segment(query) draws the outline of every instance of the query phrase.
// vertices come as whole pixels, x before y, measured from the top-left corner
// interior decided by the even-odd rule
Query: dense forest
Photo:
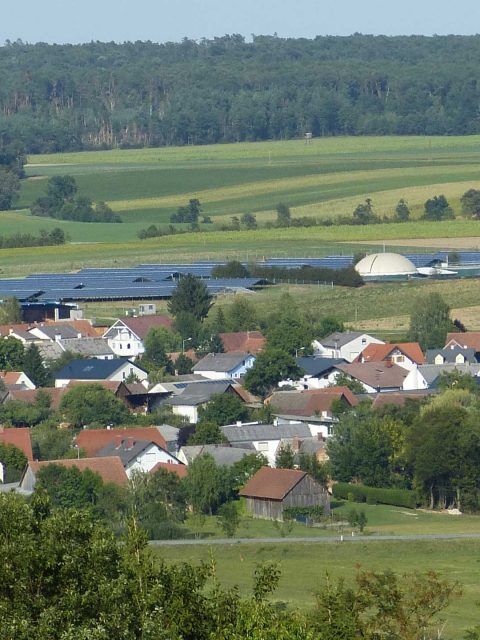
[[[128,42],[123,44],[94,42],[82,45],[27,44],[8,41],[0,50],[0,146],[22,143],[26,152],[42,152],[113,147],[146,146],[292,138],[311,131],[315,136],[349,134],[467,134],[480,132],[479,106],[480,102],[480,36],[390,37],[355,34],[349,37],[318,37],[314,39],[285,39],[274,36],[255,36],[250,43],[238,34],[198,42],[186,39],[179,43]]]

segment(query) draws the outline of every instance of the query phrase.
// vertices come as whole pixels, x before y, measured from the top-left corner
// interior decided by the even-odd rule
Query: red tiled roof
[[[66,388],[70,389],[73,387],[80,385],[92,384],[99,385],[110,391],[115,394],[123,383],[123,381],[97,380],[99,381],[81,380],[70,380],[66,387]]]
[[[224,347],[226,353],[233,352],[246,352],[256,354],[263,350],[265,345],[265,338],[261,332],[257,331],[248,331],[246,332],[237,332],[219,333],[220,337],[223,343]]]
[[[4,444],[11,444],[23,451],[23,452],[29,461],[33,461],[33,456],[30,433],[30,428],[8,428],[0,427],[0,442]]]
[[[100,476],[104,482],[110,482],[119,485],[127,484],[128,478],[122,463],[118,456],[109,456],[111,457],[71,459],[67,459],[35,462],[30,462],[29,465],[35,475],[37,474],[40,469],[51,464],[60,465],[69,468],[76,467],[81,471],[88,469]]]
[[[62,321],[58,322],[52,321],[48,321],[37,323],[24,323],[0,325],[0,336],[8,336],[13,331],[27,331],[34,328],[41,328],[44,326],[64,326],[68,325],[74,328],[77,332],[82,334],[82,337],[97,337],[101,335],[92,325],[88,320],[69,320],[67,321]]]
[[[9,335],[13,331],[27,331],[32,325],[24,323],[17,324],[10,324],[0,325],[0,336],[5,337]]]
[[[418,343],[416,342],[411,342],[409,343],[398,343],[376,344],[370,344],[361,352],[356,361],[361,362],[380,362],[386,360],[394,350],[398,350],[411,360],[417,364],[425,364],[425,357]]]
[[[37,393],[40,391],[44,392],[49,395],[51,402],[51,409],[58,409],[63,395],[69,390],[65,388],[61,388],[43,387],[44,388],[31,390],[9,390],[9,394],[12,399],[27,403],[32,404],[36,401]]]
[[[183,351],[184,355],[191,359],[194,364],[198,362],[200,359],[196,354],[195,350],[193,349],[189,349],[191,350]],[[166,354],[168,355],[168,356],[172,361],[174,364],[178,358],[181,354],[183,352],[170,352]]]
[[[165,440],[156,427],[130,427],[128,428],[96,429],[84,429],[76,436],[76,444],[87,453],[87,456],[95,457],[99,451],[115,440],[116,436],[120,436],[123,438],[133,437],[137,440],[144,440],[153,442],[163,449],[167,449]]]
[[[0,371],[0,377],[5,384],[8,385],[13,385],[18,384],[18,380],[20,376],[21,376],[23,372],[11,371]]]
[[[307,417],[324,412],[331,413],[332,404],[334,400],[343,399],[352,407],[358,405],[358,400],[348,387],[332,387],[318,390],[286,391],[281,391],[273,393],[268,400],[268,404],[272,407],[277,414],[303,416]]]
[[[476,351],[480,351],[480,331],[470,331],[466,332],[456,332],[448,333],[447,336],[445,347],[449,346],[452,341],[462,347],[472,348]]]
[[[430,394],[427,392],[418,392],[414,393],[402,392],[385,392],[383,393],[379,393],[372,404],[373,409],[377,409],[387,405],[403,406],[407,400],[413,400],[420,401]]]
[[[188,467],[183,464],[165,463],[159,462],[151,469],[150,473],[152,474],[156,472],[161,469],[164,469],[168,471],[176,474],[180,478],[185,478],[188,472]]]
[[[239,495],[250,497],[277,500],[283,500],[288,493],[307,475],[304,471],[288,469],[279,469],[267,467],[262,467],[247,483],[239,492]]]
[[[151,316],[127,317],[121,319],[122,322],[142,340],[144,339],[150,329],[158,327],[163,327],[170,329],[173,323],[172,319],[164,315],[153,315]]]

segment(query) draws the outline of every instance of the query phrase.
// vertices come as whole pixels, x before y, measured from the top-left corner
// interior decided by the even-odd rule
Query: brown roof
[[[158,327],[163,327],[170,329],[173,323],[172,319],[164,315],[153,315],[151,316],[127,317],[121,319],[122,322],[142,340],[144,339],[150,329]]]
[[[190,349],[183,352],[185,356],[186,356],[191,359],[194,364],[198,362],[200,359],[196,354],[195,350],[194,349]],[[178,358],[182,353],[181,351],[179,352],[171,352],[167,353],[168,356],[172,361],[174,364]]]
[[[171,472],[175,473],[180,479],[185,478],[188,472],[188,467],[183,464],[165,463],[159,462],[151,469],[150,473],[152,474],[156,472],[161,469],[164,469]]]
[[[122,427],[124,428],[100,429],[84,429],[76,436],[76,444],[86,452],[87,456],[96,456],[99,451],[115,440],[115,436],[121,436],[125,438],[132,437],[138,440],[144,440],[153,442],[164,449],[166,449],[166,444],[165,440],[156,427]]]
[[[453,342],[463,348],[463,347],[472,348],[476,351],[480,351],[480,331],[470,331],[466,332],[460,332],[448,333],[447,336],[445,347],[450,346],[450,343]]]
[[[263,403],[260,397],[255,395],[250,392],[243,386],[239,384],[235,383],[231,385],[234,391],[240,398],[243,402],[247,404],[251,404],[262,405]]]
[[[45,326],[65,326],[67,325],[73,327],[77,332],[82,334],[82,337],[98,337],[99,333],[88,320],[70,320],[66,321],[57,322],[53,321],[48,321],[37,323],[24,323],[0,325],[0,336],[8,336],[13,331],[27,331],[34,328],[41,328]]]
[[[0,336],[4,337],[9,335],[13,331],[27,331],[33,325],[24,323],[18,324],[10,324],[0,325]]]
[[[313,390],[291,391],[281,391],[273,393],[268,400],[268,404],[274,409],[275,413],[283,415],[310,416],[324,412],[331,414],[332,403],[336,400],[343,399],[352,407],[358,405],[358,400],[350,390],[346,387],[332,387],[327,389]]]
[[[288,493],[307,475],[304,471],[288,469],[280,469],[268,467],[262,467],[247,483],[239,492],[239,495],[250,497],[277,500],[283,500]]]
[[[30,462],[29,465],[35,475],[42,468],[52,464],[60,465],[69,468],[76,467],[81,471],[88,469],[100,476],[104,482],[109,482],[120,485],[126,484],[128,480],[123,464],[118,456],[109,456],[111,457],[69,459],[55,460],[36,462]]]
[[[92,384],[99,385],[110,391],[115,394],[122,385],[124,384],[123,381],[97,380],[96,381],[86,380],[70,380],[66,386],[66,388],[70,389],[75,386],[82,385]]]
[[[398,343],[376,344],[370,344],[361,352],[356,361],[361,362],[380,362],[388,359],[391,354],[394,350],[398,350],[411,360],[417,364],[425,364],[425,357],[418,342],[411,342],[409,343]]]
[[[389,392],[379,393],[375,399],[372,405],[373,408],[377,409],[387,405],[403,406],[407,400],[423,400],[426,396],[431,395],[427,392],[423,391],[409,393],[407,392]]]
[[[261,332],[257,331],[249,331],[245,332],[235,332],[221,333],[219,334],[224,346],[225,353],[234,352],[246,352],[256,354],[263,350],[265,345],[265,338]]]
[[[8,385],[14,385],[19,384],[18,380],[20,376],[21,376],[23,372],[13,371],[0,371],[0,377],[5,384]]]
[[[356,379],[375,389],[388,388],[401,388],[404,380],[409,372],[404,368],[390,362],[367,362],[363,363],[356,363],[336,365],[336,368]]]
[[[29,461],[33,461],[33,455],[29,428],[8,428],[0,427],[0,442],[4,444],[11,444],[23,451],[23,452]]]
[[[63,388],[42,387],[44,388],[31,390],[9,390],[9,399],[11,399],[27,403],[32,404],[36,401],[37,393],[40,391],[44,392],[49,395],[51,402],[51,409],[58,409],[62,398],[69,389]]]

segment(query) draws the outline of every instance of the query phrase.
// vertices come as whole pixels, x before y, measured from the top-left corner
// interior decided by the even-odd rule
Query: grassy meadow
[[[480,623],[480,611],[478,604],[480,597],[480,567],[478,558],[480,553],[480,541],[472,540],[394,542],[336,543],[325,545],[289,544],[288,539],[277,544],[240,544],[211,547],[199,546],[189,546],[157,548],[155,552],[168,563],[185,561],[215,563],[215,574],[220,583],[227,587],[238,585],[242,594],[251,592],[255,566],[259,563],[270,561],[277,563],[281,571],[280,585],[272,598],[293,607],[306,608],[314,606],[316,592],[321,588],[327,574],[331,580],[344,579],[347,584],[352,584],[359,569],[380,571],[390,569],[400,574],[434,570],[443,578],[460,582],[463,594],[453,600],[449,607],[440,617],[445,620],[445,627],[441,636],[450,640],[459,640],[464,637],[465,630]]]
[[[27,207],[43,192],[47,178],[56,174],[75,175],[81,193],[109,203],[122,217],[126,226],[123,230],[111,230],[114,242],[123,242],[146,224],[168,222],[170,214],[193,197],[200,198],[204,213],[216,221],[226,222],[233,215],[254,211],[260,221],[271,219],[276,204],[282,200],[291,207],[294,215],[310,215],[318,218],[350,214],[359,201],[371,196],[380,215],[392,215],[396,203],[401,196],[409,201],[414,216],[419,216],[425,199],[441,192],[451,199],[453,206],[459,209],[458,202],[463,192],[480,182],[480,137],[406,137],[332,138],[318,139],[307,145],[301,140],[135,150],[119,150],[30,156],[26,169],[29,177],[22,185],[19,209]],[[86,234],[70,222],[73,241],[86,241]],[[91,239],[98,238],[98,234],[90,231]]]

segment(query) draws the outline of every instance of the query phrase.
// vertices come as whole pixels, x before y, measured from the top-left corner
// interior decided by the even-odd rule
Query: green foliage
[[[240,516],[236,502],[230,501],[232,502],[227,502],[221,505],[218,510],[218,518],[220,527],[225,535],[229,538],[233,537],[240,523]]]
[[[188,474],[184,480],[188,502],[196,513],[212,515],[222,503],[226,501],[231,495],[231,486],[229,480],[229,474],[227,468],[217,466],[212,456],[207,454],[196,457],[189,466]]]
[[[236,295],[233,302],[225,309],[225,327],[223,331],[237,332],[242,331],[254,330],[258,328],[257,312],[253,304],[244,296]]]
[[[440,195],[427,200],[424,205],[424,219],[434,221],[446,220],[455,218],[455,215],[447,200],[444,195]]]
[[[201,205],[198,199],[190,199],[188,206],[182,206],[178,208],[177,213],[172,214],[170,217],[170,223],[189,223],[194,225],[198,225],[199,216],[201,212]]]
[[[203,282],[191,274],[187,274],[178,280],[177,286],[168,302],[168,311],[176,318],[181,313],[190,313],[196,320],[201,321],[207,316],[212,304],[212,298]]]
[[[363,532],[368,520],[364,510],[357,511],[356,509],[350,509],[347,515],[347,518],[349,523],[352,528],[358,528],[361,533]]]
[[[180,375],[191,374],[192,372],[192,368],[194,364],[191,358],[190,358],[183,353],[181,353],[174,362],[173,367],[176,372]]]
[[[66,429],[59,429],[55,423],[47,422],[41,422],[32,427],[31,432],[32,446],[34,459],[39,460],[55,460],[76,457],[79,452],[73,448],[73,436],[72,432]]]
[[[100,476],[88,469],[81,471],[76,467],[68,468],[62,465],[50,464],[41,468],[37,474],[37,482],[39,489],[44,489],[47,493],[54,507],[72,508],[81,509],[87,507],[92,507],[97,501],[103,482]]]
[[[320,319],[314,326],[314,330],[315,338],[322,338],[332,334],[336,332],[342,332],[345,330],[343,322],[337,318],[333,316],[327,316]]]
[[[0,462],[3,466],[4,474],[3,481],[4,483],[17,482],[19,481],[24,470],[27,464],[27,459],[24,453],[20,449],[15,446],[10,444],[0,443]]]
[[[391,489],[370,487],[358,484],[351,484],[338,482],[333,485],[333,495],[335,498],[349,500],[351,495],[354,502],[368,502],[370,504],[376,503],[381,504],[385,504],[414,509],[417,505],[417,498],[414,491],[402,489]]]
[[[259,469],[268,464],[267,459],[262,454],[256,453],[243,455],[242,459],[236,462],[231,466],[229,471],[231,487],[234,494],[238,493],[239,489],[243,487],[246,483]]]
[[[246,229],[249,230],[256,229],[258,225],[257,226],[257,222],[255,214],[248,212],[246,212],[241,216],[240,221],[241,225]]]
[[[301,369],[297,366],[293,357],[289,354],[277,349],[270,348],[258,354],[253,367],[248,370],[244,379],[244,385],[248,390],[257,395],[265,396],[273,390],[281,380],[294,379],[298,379],[301,375]]]
[[[212,270],[212,277],[217,278],[246,278],[250,277],[249,271],[240,261],[232,260],[223,265],[219,265],[215,266]]]
[[[417,298],[414,303],[410,317],[409,340],[414,341],[419,343],[423,351],[434,348],[439,348],[444,346],[448,332],[454,330],[452,322],[450,318],[450,309],[439,293],[433,292]]]
[[[282,469],[294,469],[294,453],[292,447],[288,444],[281,443],[276,453],[275,460],[275,467]]]
[[[374,223],[378,222],[378,218],[374,212],[373,207],[372,200],[369,198],[367,198],[364,203],[358,204],[353,213],[353,220],[355,224],[365,225]]]
[[[0,369],[10,371],[21,370],[23,366],[24,356],[24,348],[22,342],[14,337],[9,336],[0,340]]]
[[[479,394],[479,387],[474,376],[469,373],[463,373],[457,370],[453,370],[453,371],[441,373],[437,383],[437,387],[439,391],[444,391],[450,389],[460,389],[465,390],[473,394]]]
[[[218,444],[226,443],[227,441],[217,422],[208,422],[203,415],[201,421],[196,427],[194,433],[189,437],[188,444],[191,445]]]
[[[167,349],[170,345],[171,337],[167,335],[167,330],[163,328],[158,328],[154,327],[149,330],[144,340],[145,351],[141,359],[141,366],[148,371],[153,371],[163,370],[167,373],[173,373],[174,369],[173,364],[167,354]]]
[[[289,519],[295,519],[300,516],[301,517],[305,517],[314,522],[319,522],[324,514],[324,508],[320,505],[313,505],[315,506],[299,507],[289,507],[283,509],[283,514],[284,518]]]
[[[22,309],[20,303],[16,297],[5,297],[3,301],[0,306],[0,324],[16,324],[22,322]]]
[[[480,190],[476,189],[470,189],[462,195],[460,200],[462,207],[462,213],[476,219],[480,219]]]
[[[365,388],[361,382],[357,379],[351,377],[346,373],[340,370],[334,381],[330,386],[333,387],[346,387],[355,394],[365,394]]]
[[[299,468],[307,473],[319,483],[325,486],[327,485],[329,478],[329,469],[328,464],[319,462],[315,454],[311,454],[301,453],[299,457],[298,464]]]
[[[47,386],[49,375],[47,369],[44,367],[42,358],[39,350],[36,344],[31,344],[26,349],[24,353],[23,366],[23,370],[36,386],[38,387]]]
[[[397,204],[395,210],[394,221],[399,222],[405,222],[409,221],[411,212],[406,201],[402,197]]]
[[[298,310],[294,309],[290,312],[287,307],[286,311],[281,312],[277,320],[271,323],[267,331],[267,348],[282,351],[295,357],[301,349],[303,355],[307,355],[312,352],[312,348],[311,343],[313,339],[313,331],[311,326],[302,317]]]
[[[115,397],[113,393],[101,386],[100,384],[93,383],[88,384],[77,385],[67,392],[62,398],[60,406],[60,410],[63,414],[69,423],[76,427],[81,427],[87,425],[93,425],[106,426],[110,424],[116,425],[133,421],[126,406],[126,405]]]
[[[17,175],[12,171],[8,169],[3,165],[0,165],[0,211],[11,209],[18,199],[20,187],[20,182]]]
[[[291,223],[291,214],[290,209],[287,205],[283,203],[279,203],[276,208],[277,214],[277,226],[282,227],[289,227]]]
[[[355,412],[349,412],[340,416],[333,435],[328,441],[327,445],[330,462],[332,477],[337,480],[346,482],[356,480],[373,487],[385,487],[394,485],[400,482],[405,482],[406,472],[405,447],[405,430],[403,424],[389,417],[380,417],[367,406],[359,406]]]
[[[140,523],[150,539],[165,539],[180,538],[183,534],[180,526],[185,519],[187,506],[184,484],[175,473],[160,468],[155,474],[135,473],[130,480],[129,487],[130,500]]]
[[[199,412],[200,422],[210,422],[220,426],[234,423],[238,421],[247,421],[249,418],[249,411],[245,404],[240,399],[238,396],[232,393],[225,393],[221,394],[214,394],[206,406],[200,407]]]

